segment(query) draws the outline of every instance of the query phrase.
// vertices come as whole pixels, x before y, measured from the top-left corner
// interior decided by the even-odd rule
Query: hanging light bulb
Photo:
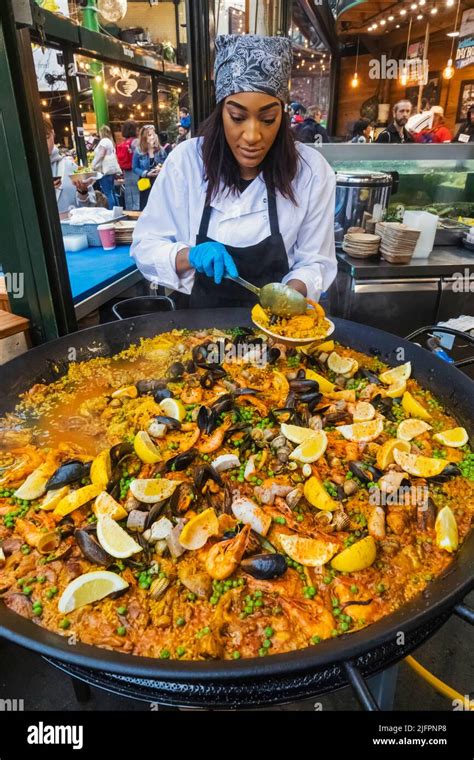
[[[400,11],[400,15],[402,16],[406,15],[407,12],[406,9],[401,9]]]
[[[448,60],[447,65],[444,69],[442,74],[443,78],[447,80],[451,79],[454,75],[454,70],[452,58],[451,58],[449,59]]]
[[[434,5],[434,7],[430,9],[432,10],[429,12],[433,15],[436,15],[438,11],[438,10]]]
[[[404,67],[402,70],[400,78],[400,83],[402,86],[406,86],[408,82],[408,76],[406,68]]]
[[[391,14],[388,18],[388,21],[392,21],[394,20],[394,16],[392,15]]]
[[[47,106],[47,102],[44,98],[41,102],[42,106],[45,107]]]
[[[452,36],[451,51],[447,64],[442,73],[443,79],[450,80],[454,76],[453,57],[454,41],[456,34],[458,18],[460,6],[460,0],[458,0],[457,5],[455,21],[454,28]]]
[[[414,18],[410,17],[409,27],[408,32],[406,49],[405,62],[402,68],[400,78],[400,83],[402,86],[406,86],[408,82],[408,74],[406,62],[408,59],[408,55],[410,39],[412,24],[413,19]]]
[[[357,42],[356,59],[354,72],[353,77],[351,81],[351,87],[355,89],[359,86],[358,71],[357,73],[358,68],[359,46],[360,39],[358,35]]]

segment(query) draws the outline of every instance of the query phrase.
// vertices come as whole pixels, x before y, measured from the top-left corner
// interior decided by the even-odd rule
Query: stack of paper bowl
[[[352,257],[359,258],[365,258],[376,255],[378,253],[380,241],[380,237],[378,234],[374,234],[355,232],[348,232],[344,237],[342,248],[346,253]]]
[[[413,229],[402,223],[396,222],[380,222],[376,224],[376,233],[381,236],[380,250],[382,258],[390,263],[397,264],[405,264],[410,262],[420,234],[419,230]]]
[[[114,226],[115,230],[116,244],[119,245],[130,245],[132,242],[133,232],[136,225],[136,221],[132,220],[122,220],[117,222]]]

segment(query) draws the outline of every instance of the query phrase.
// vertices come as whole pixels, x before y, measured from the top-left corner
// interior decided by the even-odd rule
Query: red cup
[[[104,250],[113,250],[116,246],[115,229],[113,224],[102,224],[98,226],[98,230],[101,243]]]

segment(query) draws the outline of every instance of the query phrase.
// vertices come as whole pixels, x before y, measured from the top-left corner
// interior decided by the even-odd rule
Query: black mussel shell
[[[200,384],[204,389],[208,390],[212,389],[216,381],[216,379],[211,371],[207,371],[200,377]]]
[[[200,492],[204,486],[206,482],[210,479],[212,480],[220,486],[222,486],[223,482],[221,477],[217,471],[209,464],[204,464],[206,465],[201,465],[195,468],[193,474],[193,481],[198,491]]]
[[[352,423],[353,419],[351,414],[347,411],[342,410],[340,411],[332,412],[327,414],[323,416],[323,425],[335,425],[340,423],[347,424]]]
[[[300,368],[297,372],[296,380],[297,379],[305,379],[305,374],[306,376],[305,370],[304,368]]]
[[[296,415],[294,408],[288,407],[282,407],[270,410],[269,416],[275,422],[279,424],[283,422],[292,422]]]
[[[160,517],[164,509],[168,503],[170,499],[166,499],[159,502],[154,503],[148,513],[145,521],[144,528],[146,530]]]
[[[206,358],[208,354],[207,346],[202,344],[202,345],[195,346],[192,350],[192,358],[196,365],[201,365],[206,362]]]
[[[248,422],[243,421],[232,424],[228,429],[225,434],[225,438],[226,440],[234,434],[245,430],[250,431],[252,427]]]
[[[102,547],[99,543],[94,534],[87,530],[82,529],[74,531],[74,537],[83,555],[91,562],[100,565],[107,566],[112,564],[114,560]]]
[[[140,396],[155,393],[158,389],[166,388],[166,381],[162,379],[142,379],[135,384],[138,392]]]
[[[253,577],[259,580],[265,580],[280,577],[287,571],[287,565],[285,555],[278,553],[266,553],[249,557],[242,560],[241,565],[242,569]]]
[[[378,376],[371,371],[361,366],[356,373],[356,377],[367,379],[371,384],[382,385],[382,384]]]
[[[234,397],[230,394],[222,394],[214,403],[211,408],[215,411],[217,415],[221,414],[232,409],[234,405]]]
[[[296,394],[294,391],[290,390],[287,396],[284,404],[284,408],[290,409],[294,409],[296,404]]]
[[[174,362],[168,369],[168,376],[170,379],[177,380],[181,378],[185,373],[185,368],[182,362]]]
[[[296,356],[298,352],[296,348],[292,347],[288,347],[286,351],[286,356],[288,357],[292,357]]]
[[[215,408],[210,408],[205,406],[201,406],[198,413],[197,422],[199,429],[206,434],[210,434],[214,430],[217,425],[219,415]]]
[[[315,391],[311,391],[306,393],[300,394],[298,398],[298,401],[303,404],[309,404],[313,402],[318,403],[322,399],[322,395],[319,391],[313,392]]]
[[[396,421],[396,417],[393,413],[392,409],[394,402],[393,398],[387,397],[383,397],[377,394],[371,401],[372,405],[384,416],[391,421]]]
[[[317,393],[312,400],[306,402],[308,408],[311,413],[314,413],[320,402],[322,397],[322,393]]]
[[[275,364],[279,359],[281,355],[281,350],[276,347],[273,346],[267,350],[267,360],[269,364]]]
[[[169,507],[172,514],[176,516],[182,515],[182,513],[188,510],[195,496],[195,493],[190,483],[186,482],[181,482],[175,489],[169,500]]]
[[[430,481],[439,482],[444,482],[448,480],[453,477],[460,476],[462,473],[458,466],[454,464],[448,464],[439,475],[430,478]]]
[[[166,471],[180,471],[184,470],[193,462],[199,452],[195,449],[190,449],[171,458],[166,462]]]
[[[168,388],[164,387],[157,390],[154,394],[154,399],[156,403],[160,403],[162,401],[166,398],[168,398],[172,397],[172,393],[171,392]]]
[[[62,464],[49,479],[46,484],[46,491],[52,489],[56,489],[81,480],[89,475],[91,465],[91,461],[85,463],[78,460],[71,460]]]
[[[185,369],[186,373],[190,374],[194,374],[197,370],[197,366],[193,360],[189,360],[185,362]]]
[[[123,442],[110,448],[110,454],[112,466],[113,468],[126,456],[130,455],[134,451],[133,444],[127,442]]]
[[[164,415],[158,415],[153,419],[157,422],[165,425],[171,429],[177,430],[181,428],[182,424],[180,421],[175,418]]]
[[[316,380],[305,379],[299,378],[301,379],[290,380],[289,385],[291,390],[298,394],[311,393],[319,392],[319,384]]]
[[[355,477],[363,483],[368,483],[375,482],[382,476],[382,472],[378,469],[367,463],[359,461],[350,461],[349,465],[349,469]]]
[[[255,395],[261,392],[260,390],[252,388],[237,388],[231,393],[235,396],[248,395]]]

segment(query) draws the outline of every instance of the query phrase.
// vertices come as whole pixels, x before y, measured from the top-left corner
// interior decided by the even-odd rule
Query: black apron
[[[235,263],[240,276],[259,287],[271,282],[280,282],[289,271],[288,259],[283,239],[279,227],[275,196],[267,189],[268,212],[271,234],[259,243],[246,247],[225,246]],[[219,286],[212,279],[196,271],[193,288],[189,300],[189,308],[246,307],[251,307],[257,303],[257,297],[232,281],[224,278]],[[212,207],[205,204],[195,245],[214,240],[207,236]]]

